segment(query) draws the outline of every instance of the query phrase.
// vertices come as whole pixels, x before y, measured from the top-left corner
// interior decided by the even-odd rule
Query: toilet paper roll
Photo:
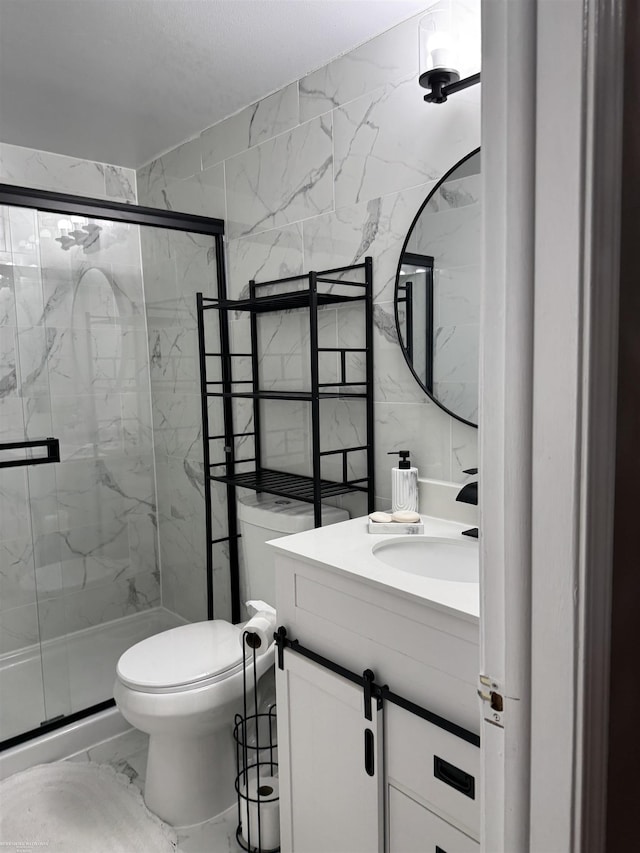
[[[265,852],[278,848],[280,843],[279,824],[279,783],[277,777],[269,776],[258,779],[254,778],[249,780],[248,787],[242,790],[242,795],[248,795],[249,799],[241,798],[241,834],[244,841],[254,849],[258,848]],[[261,797],[258,803],[258,791]],[[258,823],[258,812],[260,819]]]
[[[245,624],[240,637],[240,641],[244,649],[245,636],[245,632],[249,632],[249,636],[246,637],[246,644],[249,649],[254,650],[258,656],[264,654],[273,640],[273,636],[276,626],[276,614],[274,609],[272,612],[264,611],[259,612],[254,616]]]

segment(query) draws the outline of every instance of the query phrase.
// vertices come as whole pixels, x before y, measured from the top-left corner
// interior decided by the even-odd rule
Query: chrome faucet
[[[476,505],[478,504],[478,480],[465,484],[460,490],[456,497],[456,501]],[[461,535],[478,538],[478,527],[463,531]],[[477,475],[479,469],[473,468],[464,470],[463,473],[471,475]]]

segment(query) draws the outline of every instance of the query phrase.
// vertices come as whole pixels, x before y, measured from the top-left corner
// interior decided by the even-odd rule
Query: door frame
[[[623,0],[482,0],[484,270],[481,366],[480,463],[481,549],[481,669],[504,699],[504,712],[494,714],[484,701],[482,731],[483,851],[599,850],[604,848],[613,513],[622,114]]]

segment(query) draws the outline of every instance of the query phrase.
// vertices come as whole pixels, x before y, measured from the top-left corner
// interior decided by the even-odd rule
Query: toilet
[[[152,636],[129,648],[120,658],[117,665],[113,699],[129,724],[150,735],[144,797],[148,808],[172,826],[185,826],[205,821],[225,810],[235,802],[235,749],[232,735],[234,715],[241,712],[243,704],[242,627],[218,619],[184,625]],[[275,603],[275,581],[272,557],[264,543],[274,538],[313,527],[313,507],[307,503],[266,495],[252,494],[237,501],[244,565],[244,597]],[[256,662],[258,681],[271,669],[274,659],[274,644]],[[323,506],[323,525],[345,520],[349,518],[347,511]],[[251,666],[247,683],[254,683]]]

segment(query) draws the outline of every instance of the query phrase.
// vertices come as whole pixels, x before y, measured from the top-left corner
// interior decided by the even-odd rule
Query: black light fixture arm
[[[480,72],[460,80],[458,72],[453,69],[445,68],[434,68],[422,74],[419,79],[420,86],[430,90],[424,97],[425,102],[432,103],[444,103],[449,96],[481,82],[481,76]]]

